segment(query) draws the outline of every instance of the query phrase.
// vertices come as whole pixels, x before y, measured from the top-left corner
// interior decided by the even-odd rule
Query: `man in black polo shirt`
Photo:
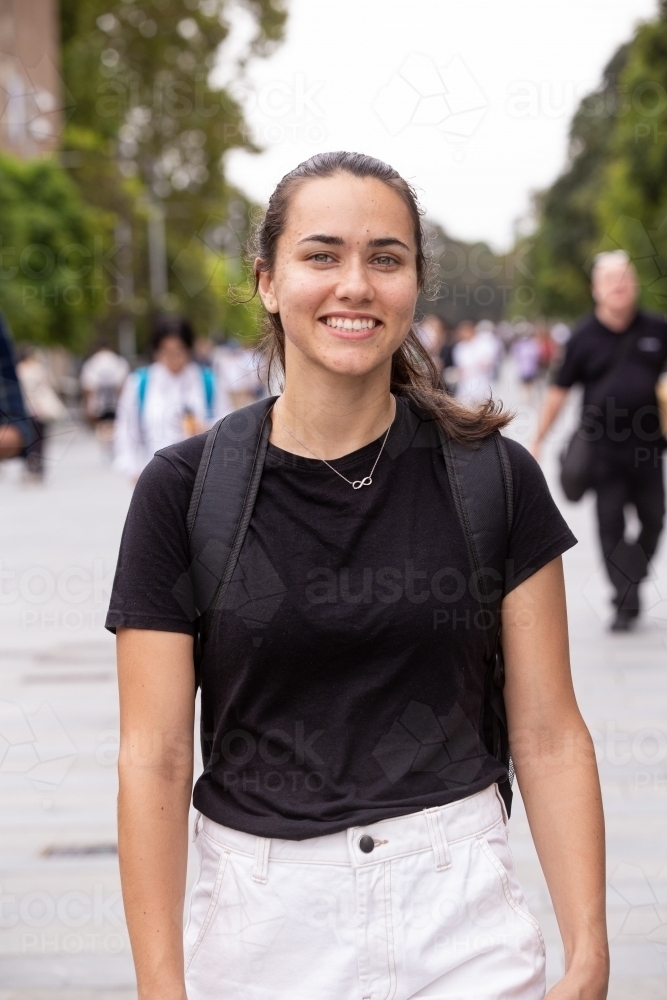
[[[592,271],[592,294],[595,301],[595,312],[578,326],[568,344],[563,362],[545,399],[533,451],[537,455],[542,440],[561,409],[572,385],[583,384],[583,403],[595,420],[593,472],[600,540],[608,574],[614,588],[615,617],[611,627],[613,631],[628,631],[640,613],[639,585],[656,550],[663,524],[665,504],[662,457],[666,443],[661,431],[655,385],[667,361],[667,322],[637,308],[638,283],[635,269],[623,250],[598,255]],[[626,540],[625,506],[634,505],[642,529],[634,541]]]

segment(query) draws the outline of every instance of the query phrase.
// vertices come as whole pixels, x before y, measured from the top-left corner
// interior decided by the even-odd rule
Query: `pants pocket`
[[[510,883],[510,877],[508,871],[487,840],[482,834],[478,834],[476,840],[483,854],[492,866],[500,879],[505,897],[508,904],[514,912],[531,926],[538,936],[542,955],[546,956],[546,948],[540,927],[537,921],[528,910],[524,908],[514,895]]]
[[[185,962],[186,973],[203,941],[216,909],[221,888],[230,854],[230,850],[223,850],[217,859],[217,864],[208,867],[204,858],[202,860],[202,868],[198,882],[193,888],[188,932],[199,924],[199,931],[187,954]],[[207,867],[210,872],[214,872],[212,880],[205,875]],[[206,850],[208,845],[204,844],[202,850]]]

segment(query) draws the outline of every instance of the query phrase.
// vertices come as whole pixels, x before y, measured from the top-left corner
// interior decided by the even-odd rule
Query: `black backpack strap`
[[[506,445],[500,434],[496,432],[472,446],[466,446],[452,440],[440,431],[440,438],[455,508],[463,530],[472,571],[471,590],[478,600],[485,624],[485,657],[487,664],[487,701],[489,710],[490,750],[508,768],[508,780],[498,785],[509,814],[511,809],[513,770],[509,749],[506,715],[502,690],[504,683],[504,670],[500,637],[500,611],[505,589],[508,548],[514,510],[512,471]]]
[[[497,615],[503,595],[508,544],[513,516],[513,496],[511,467],[504,442],[497,432],[472,446],[463,445],[441,434],[441,442],[456,511],[463,529],[473,574],[472,590],[482,606]],[[488,628],[488,656],[492,654],[494,643],[494,629]]]
[[[198,469],[186,520],[189,539],[190,565],[174,587],[174,594],[192,621],[200,618],[200,631],[204,639],[212,616],[220,607],[234,572],[252,514],[263,469],[271,427],[269,413],[277,397],[270,397],[233,412],[221,420],[209,431]]]

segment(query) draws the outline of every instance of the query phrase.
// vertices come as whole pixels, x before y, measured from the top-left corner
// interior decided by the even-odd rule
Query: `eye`
[[[387,267],[392,266],[398,263],[397,259],[390,255],[379,255],[374,258],[374,262],[378,264],[382,267]]]
[[[329,253],[325,252],[317,252],[309,257],[308,259],[316,263],[320,263],[325,264],[330,262],[334,260],[333,256]]]

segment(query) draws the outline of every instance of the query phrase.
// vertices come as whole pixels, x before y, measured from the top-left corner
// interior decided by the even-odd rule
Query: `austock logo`
[[[430,57],[412,52],[376,96],[372,107],[390,135],[396,135],[410,126],[424,126],[433,128],[450,142],[461,143],[470,138],[478,127],[488,108],[488,101],[468,68],[459,55],[454,56],[447,65],[437,66]]]

